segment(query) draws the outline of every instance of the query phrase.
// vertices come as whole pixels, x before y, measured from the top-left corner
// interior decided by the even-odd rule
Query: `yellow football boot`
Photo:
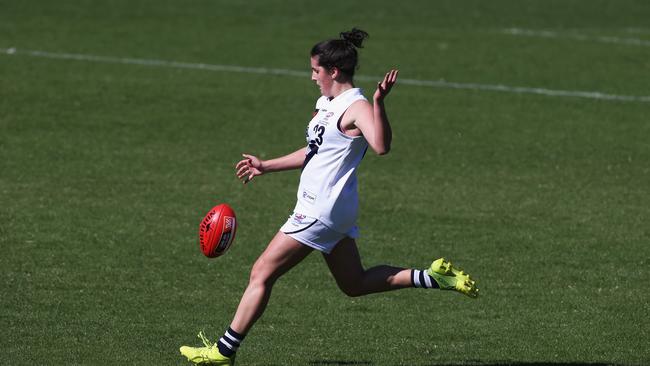
[[[456,268],[448,261],[443,258],[439,258],[432,263],[430,268],[425,272],[436,281],[442,290],[454,290],[473,298],[477,298],[479,294],[479,290],[476,286],[476,283],[470,277],[470,276],[460,269]]]
[[[184,346],[180,347],[180,353],[184,356],[191,362],[195,364],[205,365],[234,366],[235,360],[235,354],[231,358],[224,356],[220,353],[216,343],[211,343],[204,335],[202,331],[198,335],[204,344],[204,347],[194,347]]]

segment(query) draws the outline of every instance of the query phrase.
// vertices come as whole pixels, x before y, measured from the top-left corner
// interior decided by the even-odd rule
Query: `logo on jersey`
[[[297,213],[294,212],[291,216],[290,219],[291,219],[290,223],[295,227],[299,227],[299,226],[304,224],[303,220],[307,219],[307,216],[303,214]]]
[[[299,222],[300,222],[306,218],[306,216],[302,214],[298,213],[295,213],[294,215],[294,219]]]
[[[317,197],[317,195],[305,189],[302,193],[302,198],[309,203],[314,204]]]

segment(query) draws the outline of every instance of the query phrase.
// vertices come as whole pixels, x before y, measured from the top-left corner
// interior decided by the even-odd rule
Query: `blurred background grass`
[[[308,51],[314,43],[357,25],[372,35],[361,53],[361,75],[379,75],[395,65],[403,78],[493,84],[650,96],[650,47],[576,40],[571,35],[632,38],[650,41],[650,5],[645,1],[415,1],[399,5],[382,0],[324,4],[312,1],[122,1],[0,2],[0,49],[14,47],[20,52],[0,55],[0,263],[1,364],[187,364],[176,351],[201,329],[217,337],[227,326],[245,286],[250,266],[293,208],[298,172],[269,175],[244,188],[234,177],[233,166],[243,151],[271,158],[304,145],[304,129],[319,93],[308,78],[218,72],[27,57],[22,49],[308,71]],[[278,282],[268,312],[249,335],[237,359],[240,365],[297,365],[342,364],[399,365],[518,364],[644,364],[650,362],[648,307],[650,147],[649,104],[397,85],[387,102],[394,131],[393,151],[386,157],[367,156],[360,169],[362,238],[358,242],[366,265],[385,263],[421,268],[444,254],[478,278],[483,297],[474,302],[453,294],[410,290],[351,299],[341,294],[316,253]],[[227,201],[237,210],[240,227],[235,244],[225,257],[208,261],[197,248],[198,223],[209,207]],[[562,33],[564,38],[516,37],[503,31],[512,27]],[[359,82],[370,93],[373,82]]]

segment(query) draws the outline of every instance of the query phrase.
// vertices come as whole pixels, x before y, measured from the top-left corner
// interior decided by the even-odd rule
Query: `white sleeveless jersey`
[[[315,115],[308,125],[306,133],[307,144],[306,154],[297,195],[298,200],[295,211],[302,214],[316,218],[335,231],[346,233],[355,227],[358,209],[358,199],[356,170],[368,147],[368,143],[363,136],[354,137],[346,135],[340,130],[339,124],[342,116],[351,104],[358,100],[366,100],[359,88],[354,88],[346,91],[331,100],[324,96],[317,100]]]

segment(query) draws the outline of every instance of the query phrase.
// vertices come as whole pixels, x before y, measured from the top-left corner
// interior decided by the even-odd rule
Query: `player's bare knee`
[[[260,285],[264,286],[273,284],[277,278],[273,275],[273,271],[266,265],[262,261],[256,262],[251,271],[249,278],[249,285]]]

